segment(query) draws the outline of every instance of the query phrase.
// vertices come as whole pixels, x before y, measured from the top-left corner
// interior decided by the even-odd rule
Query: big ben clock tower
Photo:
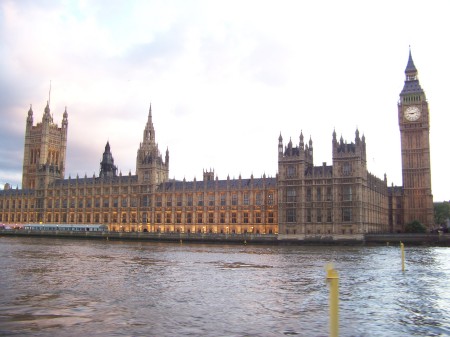
[[[431,187],[431,174],[430,153],[429,132],[430,128],[429,119],[429,109],[425,94],[420,85],[417,75],[418,73],[413,61],[410,50],[407,66],[405,70],[405,81],[398,105],[398,116],[401,139],[402,169],[403,189],[403,213],[404,225],[416,220],[422,223],[429,229],[434,224],[434,218],[433,199]]]

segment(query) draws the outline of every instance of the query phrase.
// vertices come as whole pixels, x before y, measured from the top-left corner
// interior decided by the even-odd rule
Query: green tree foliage
[[[446,219],[450,218],[450,202],[445,201],[443,202],[434,203],[434,215],[435,223],[436,225],[440,225],[444,223]]]
[[[408,233],[424,233],[426,232],[426,228],[423,224],[416,220],[415,220],[410,223],[408,223],[405,227],[405,232]]]

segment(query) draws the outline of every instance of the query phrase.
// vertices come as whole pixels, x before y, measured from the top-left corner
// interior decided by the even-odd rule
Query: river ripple
[[[328,336],[328,286],[325,280],[325,265],[331,261],[340,275],[340,336],[450,336],[450,248],[406,247],[406,272],[401,272],[400,247],[296,247],[178,244],[7,237],[0,239],[0,335],[15,336],[277,336]]]

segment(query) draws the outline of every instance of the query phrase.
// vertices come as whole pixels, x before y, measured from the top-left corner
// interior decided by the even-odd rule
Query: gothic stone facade
[[[366,140],[356,129],[354,141],[348,143],[332,134],[332,165],[313,166],[313,140],[305,144],[302,133],[296,146],[290,141],[284,146],[281,134],[278,141],[278,173],[276,177],[245,178],[219,180],[212,170],[204,172],[202,181],[169,180],[169,152],[167,148],[163,159],[156,142],[150,107],[142,140],[137,150],[135,175],[117,173],[109,142],[105,146],[98,177],[64,178],[68,120],[68,113],[64,111],[61,129],[54,123],[47,103],[41,123],[33,127],[33,110],[29,109],[25,137],[22,189],[11,189],[8,183],[0,194],[0,222],[9,224],[35,222],[56,223],[107,224],[112,231],[179,232],[188,233],[231,233],[278,234],[279,239],[336,238],[361,238],[364,233],[402,231],[406,223],[416,219],[429,226],[432,224],[432,202],[429,151],[429,114],[427,101],[418,81],[417,72],[410,54],[407,67],[405,84],[398,106],[402,151],[403,186],[388,186],[386,178],[380,179],[368,172],[366,160]]]

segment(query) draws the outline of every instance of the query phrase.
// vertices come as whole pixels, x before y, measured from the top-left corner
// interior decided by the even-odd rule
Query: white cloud
[[[367,138],[369,170],[381,178],[386,171],[390,183],[401,184],[400,142],[396,105],[403,83],[408,50],[410,44],[422,84],[430,101],[433,191],[437,200],[447,199],[449,187],[445,178],[445,151],[440,136],[446,133],[446,80],[450,71],[446,65],[450,55],[446,33],[450,31],[445,2],[438,1],[425,5],[415,1],[383,2],[368,2],[228,1],[132,1],[40,1],[1,2],[0,39],[0,106],[1,116],[9,124],[1,123],[0,131],[12,141],[0,151],[1,179],[20,185],[24,126],[29,104],[33,104],[35,122],[40,121],[52,80],[51,110],[59,124],[66,105],[69,113],[69,139],[67,159],[67,175],[97,173],[105,144],[109,140],[116,163],[124,174],[135,170],[135,157],[147,118],[148,106],[152,102],[156,136],[162,152],[169,146],[172,177],[200,178],[203,168],[214,167],[220,178],[264,173],[275,176],[277,168],[277,141],[280,131],[286,143],[290,137],[296,143],[302,129],[306,139],[313,138],[316,165],[324,161],[331,162],[331,137],[334,127],[339,136],[352,142],[356,126]],[[15,164],[8,164],[9,158],[14,158]]]

